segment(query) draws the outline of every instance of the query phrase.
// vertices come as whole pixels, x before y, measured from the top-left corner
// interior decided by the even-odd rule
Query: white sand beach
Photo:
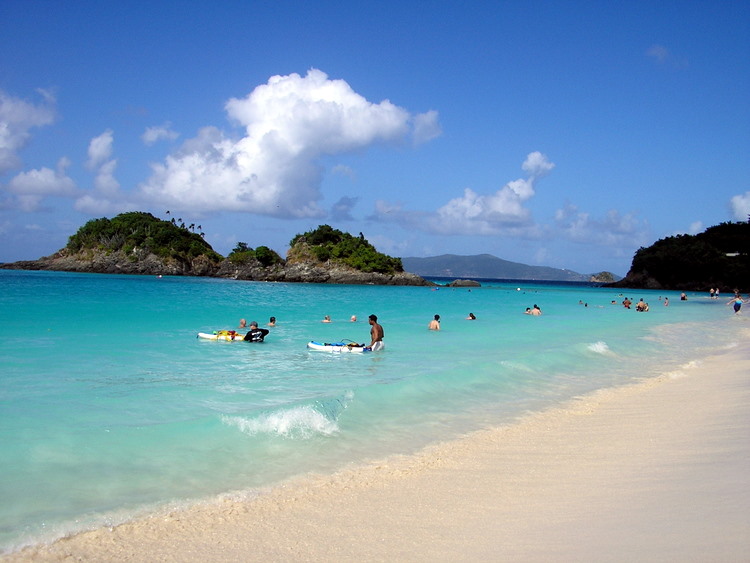
[[[300,479],[252,501],[228,500],[86,533],[5,557],[5,561],[599,561],[750,561],[750,331],[744,331],[742,343],[652,380],[579,398],[565,407],[533,415],[515,424],[475,433],[463,439],[433,447],[416,456],[392,458],[366,467],[348,469],[333,476]]]

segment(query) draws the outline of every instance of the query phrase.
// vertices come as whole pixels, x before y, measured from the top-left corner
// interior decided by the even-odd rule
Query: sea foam
[[[315,435],[333,435],[339,431],[339,427],[336,421],[328,418],[312,406],[306,405],[264,414],[251,418],[236,416],[221,416],[222,423],[238,428],[242,432],[250,436],[255,436],[263,434],[282,436],[288,438],[309,438]]]
[[[603,341],[598,341],[587,345],[587,349],[592,352],[603,355],[609,355],[613,354],[607,343]]]

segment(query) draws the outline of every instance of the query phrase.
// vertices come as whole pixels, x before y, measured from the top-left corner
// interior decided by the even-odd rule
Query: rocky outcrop
[[[448,287],[481,287],[480,283],[474,280],[461,279],[457,279],[447,284]]]
[[[227,259],[217,263],[203,254],[189,261],[180,261],[147,253],[137,253],[126,255],[122,251],[110,252],[85,250],[79,253],[73,254],[64,249],[58,253],[32,261],[23,261],[0,265],[4,269],[67,271],[74,272],[152,275],[176,275],[218,277],[232,279],[256,281],[351,284],[366,285],[430,286],[436,285],[417,275],[405,272],[389,274],[363,272],[341,265],[323,264],[307,261],[284,262],[265,266],[256,260],[250,260],[243,264],[236,264]]]
[[[595,283],[614,283],[617,279],[613,273],[604,271],[591,275],[589,281]]]
[[[369,273],[342,266],[324,267],[309,263],[298,263],[286,266],[286,281],[345,284],[359,284],[411,286],[430,286],[434,284],[415,274],[404,272],[398,272],[391,274],[386,274],[374,272]]]
[[[225,260],[215,275],[221,277],[244,280],[309,283],[325,283],[367,285],[432,286],[434,284],[417,275],[405,272],[400,272],[392,274],[385,274],[373,272],[367,273],[340,265],[322,264],[310,261],[296,261],[292,263],[288,262],[265,267],[258,262],[253,260],[243,264],[232,264],[229,260]]]
[[[190,260],[178,260],[174,258],[163,258],[147,252],[140,252],[136,250],[127,255],[121,251],[108,252],[102,251],[85,250],[78,253],[71,253],[66,248],[54,254],[32,261],[23,261],[0,265],[4,269],[42,270],[96,273],[108,273],[150,275],[177,275],[214,276],[220,265],[205,255],[200,255]]]
[[[605,287],[643,289],[649,289],[656,290],[665,289],[663,285],[656,279],[643,272],[635,272],[631,270],[624,278],[615,282],[603,284]],[[685,287],[684,289],[692,289],[689,287]],[[674,289],[681,289],[683,288],[671,288]]]
[[[242,264],[235,264],[228,259],[224,259],[221,264],[215,275],[217,277],[242,280],[255,281],[285,281],[285,269],[283,263],[276,264],[271,266],[263,266],[258,260],[251,260]]]

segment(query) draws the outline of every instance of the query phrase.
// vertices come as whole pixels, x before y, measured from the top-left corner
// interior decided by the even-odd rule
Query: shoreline
[[[309,476],[291,481],[251,501],[221,500],[88,532],[0,557],[4,561],[201,561],[278,560],[341,561],[361,560],[452,561],[479,559],[525,561],[591,560],[604,561],[746,560],[750,558],[750,355],[749,330],[743,329],[737,333],[738,344],[654,378],[626,386],[602,390],[572,400],[565,405],[529,415],[518,422],[473,433],[458,440],[434,445],[413,456],[396,456],[362,467],[353,467],[328,476]]]

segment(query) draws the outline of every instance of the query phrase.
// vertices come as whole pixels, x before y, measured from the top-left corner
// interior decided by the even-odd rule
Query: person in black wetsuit
[[[247,333],[244,337],[244,341],[257,342],[263,342],[266,335],[270,332],[268,329],[264,329],[258,328],[257,322],[253,321],[249,324],[249,329]]]

